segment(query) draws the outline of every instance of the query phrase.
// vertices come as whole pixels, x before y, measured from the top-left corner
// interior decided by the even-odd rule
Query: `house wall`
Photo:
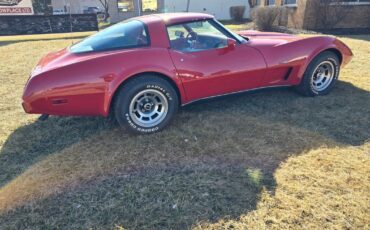
[[[80,14],[84,12],[82,11],[88,7],[99,7],[100,9],[104,9],[103,8],[99,0],[52,0],[52,4],[53,10],[57,9],[59,10],[63,10],[67,9],[67,11],[65,12],[69,13],[69,9],[70,9],[70,13],[75,14]],[[70,5],[70,8],[67,6]]]
[[[250,18],[250,10],[248,0],[201,0],[203,1],[195,0],[191,0],[189,7],[189,12],[199,12],[214,15],[216,19],[223,20],[231,20],[230,13],[230,7],[235,6],[244,6],[246,7],[244,15],[244,18]],[[165,0],[164,8],[164,12],[185,12],[187,7],[187,0]]]
[[[250,9],[249,7],[248,0],[193,0],[190,2],[189,11],[192,12],[197,12],[206,13],[214,15],[217,19],[222,20],[227,20],[231,19],[229,10],[231,6],[237,6],[242,5],[246,6],[244,17],[249,18]],[[119,12],[118,9],[117,0],[111,0],[109,3],[110,20],[114,23],[139,15],[139,0],[134,0],[134,6],[135,10],[132,12]],[[169,12],[185,12],[187,7],[187,0],[158,0],[158,13]],[[141,15],[151,14],[154,12],[140,12]]]
[[[0,19],[1,30],[0,31],[0,35],[11,35],[34,34],[59,33],[65,33],[87,31],[98,31],[98,25],[97,16],[92,14],[75,14],[69,15],[63,14],[65,15],[33,15],[27,16],[23,15],[21,16],[17,15],[11,16],[1,16]]]
[[[113,24],[114,23],[130,18],[135,17],[141,15],[153,14],[155,12],[142,12],[140,9],[140,0],[134,0],[134,11],[130,12],[120,12],[119,13],[117,0],[113,0],[109,1],[109,8],[110,20]],[[161,13],[163,12],[164,4],[164,0],[157,0],[157,5],[158,9],[157,13]]]
[[[346,18],[339,23],[338,22],[337,28],[370,28],[370,5],[364,5],[362,6],[359,5],[355,6],[349,6],[351,9],[349,13]]]
[[[284,6],[283,5],[283,0],[276,0],[276,5],[279,6],[283,6],[279,22],[279,26],[280,25],[292,28],[303,28],[305,21],[305,14],[306,10],[307,2],[306,0],[298,0],[296,6]]]
[[[282,6],[282,11],[281,15],[279,19],[279,25],[288,27],[292,28],[313,30],[318,29],[325,29],[322,22],[322,18],[318,18],[316,10],[317,2],[320,2],[322,0],[297,0],[297,6],[283,6],[283,2],[283,0],[276,0],[275,3],[276,6]],[[345,17],[341,18],[341,20],[331,29],[361,28],[370,28],[370,4],[363,4],[359,5],[353,4],[340,6],[339,7],[345,7],[349,10]],[[266,4],[265,0],[260,0],[260,6],[265,6]],[[329,11],[333,14],[328,17],[338,17],[338,15],[334,15],[336,11]],[[337,7],[339,6],[332,6]]]
[[[282,6],[281,11],[282,9],[281,14],[279,18],[278,24],[282,26],[284,26],[292,28],[303,28],[304,23],[305,13],[307,2],[306,0],[299,0],[297,1],[297,5],[293,6],[283,6],[283,0],[275,0],[275,5],[273,6]],[[252,1],[255,6],[254,10],[257,7],[268,7],[267,5],[267,1],[265,0],[252,0]]]
[[[334,10],[329,13],[329,17],[334,17],[332,18],[340,17],[344,17],[331,29],[366,28],[370,28],[370,4],[364,4],[360,5],[354,5],[334,6],[331,7],[346,7],[347,11],[344,15],[336,15]],[[305,12],[303,28],[308,29],[326,29],[324,25],[316,15],[315,11],[314,0],[308,2]]]

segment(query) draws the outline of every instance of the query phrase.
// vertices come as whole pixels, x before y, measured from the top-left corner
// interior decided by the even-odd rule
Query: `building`
[[[0,16],[20,15],[33,15],[34,13],[33,5],[31,0],[15,1],[17,2],[11,1],[6,1],[2,0],[1,2],[0,0]]]
[[[227,20],[231,19],[230,14],[230,7],[235,6],[245,6],[246,8],[244,16],[245,18],[249,18],[249,14],[250,10],[248,0],[178,0],[109,0],[109,9],[110,19],[113,23],[137,16],[142,15],[157,13],[172,12],[201,12],[210,14],[214,15],[218,19],[223,20]]]
[[[251,0],[250,2],[253,7],[283,6],[282,11],[278,24],[284,26],[300,29],[318,30],[323,29],[355,29],[370,28],[370,0]]]
[[[56,10],[60,11],[60,10],[65,13],[78,14],[83,14],[85,9],[86,11],[88,7],[97,7],[103,11],[103,9],[102,5],[99,0],[52,0],[52,6],[54,11]]]

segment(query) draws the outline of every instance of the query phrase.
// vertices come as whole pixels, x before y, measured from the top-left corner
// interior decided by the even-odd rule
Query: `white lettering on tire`
[[[147,133],[155,132],[159,130],[159,127],[158,126],[153,128],[147,129],[139,127],[132,122],[128,113],[125,114],[126,118],[127,121],[132,128],[140,132]]]
[[[169,100],[173,100],[169,92],[168,92],[164,89],[161,87],[157,85],[147,85],[146,88],[149,89],[155,89],[160,91],[166,95],[166,96]]]

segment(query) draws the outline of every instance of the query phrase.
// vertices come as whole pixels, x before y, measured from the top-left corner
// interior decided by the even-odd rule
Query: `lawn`
[[[324,97],[308,98],[299,96],[292,89],[277,89],[229,97],[190,105],[181,109],[172,126],[160,133],[148,136],[130,136],[111,122],[99,117],[52,117],[44,122],[37,121],[37,116],[24,114],[21,105],[21,94],[31,69],[44,54],[75,42],[86,34],[0,37],[0,51],[2,58],[0,65],[0,113],[0,229],[193,229],[324,229],[370,229],[370,97],[370,35],[339,37],[353,49],[355,56],[352,62],[342,71],[338,85],[330,95]]]

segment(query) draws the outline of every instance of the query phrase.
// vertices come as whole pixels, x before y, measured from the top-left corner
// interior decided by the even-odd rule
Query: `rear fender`
[[[171,59],[170,58],[167,49],[157,48],[159,49],[153,49],[145,55],[141,57],[128,57],[127,55],[122,57],[122,63],[129,62],[128,68],[126,68],[124,64],[120,70],[114,78],[110,79],[104,101],[104,116],[108,116],[113,99],[117,91],[124,83],[137,76],[144,74],[157,74],[165,78],[175,84],[180,95],[180,104],[187,100],[186,99],[185,91],[184,91],[181,80],[178,76]]]

